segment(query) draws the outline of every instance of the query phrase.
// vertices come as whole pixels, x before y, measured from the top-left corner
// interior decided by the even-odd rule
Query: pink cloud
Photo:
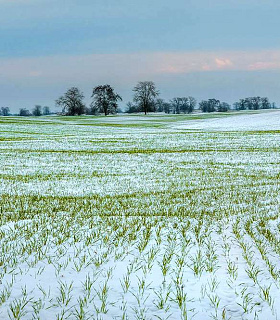
[[[215,52],[214,51],[208,52],[191,52],[166,54],[162,53],[157,55],[155,53],[156,58],[155,67],[157,73],[177,73],[204,72],[211,71],[234,70],[244,71],[265,70],[280,70],[280,50],[271,50],[269,51],[237,51]]]
[[[280,69],[280,62],[272,62],[264,61],[260,61],[249,65],[248,68],[253,71],[256,70],[267,70]]]
[[[245,71],[264,70],[280,70],[280,50],[271,50],[269,51],[212,51],[206,52],[202,51],[192,52],[165,52],[145,53],[123,54],[98,54],[74,56],[50,56],[30,58],[0,58],[0,79],[25,82],[25,80],[33,78],[40,83],[75,83],[76,81],[93,82],[98,82],[111,81],[125,83],[146,79],[152,79],[153,76],[164,74],[180,74],[198,72],[205,72],[229,70],[241,70]]]
[[[205,64],[201,66],[203,67],[201,69],[204,71],[211,71],[211,68],[209,64]]]
[[[229,59],[222,59],[216,58],[215,61],[218,68],[224,68],[229,67],[233,65],[232,61]]]

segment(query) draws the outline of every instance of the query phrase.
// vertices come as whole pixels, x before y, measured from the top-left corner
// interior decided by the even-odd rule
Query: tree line
[[[88,107],[84,102],[85,95],[76,87],[71,87],[61,96],[55,102],[57,107],[61,108],[61,114],[66,115],[80,115],[84,114],[93,115],[104,114],[105,116],[124,111],[119,108],[118,102],[122,101],[122,97],[117,93],[111,85],[107,84],[94,87],[91,96],[91,102]],[[134,113],[143,112],[146,114],[149,112],[163,112],[169,114],[191,113],[197,108],[197,102],[195,98],[191,96],[181,97],[176,97],[168,101],[159,98],[160,93],[153,81],[140,81],[133,89],[133,100],[127,103],[125,113]],[[275,103],[271,103],[267,97],[260,97],[250,97],[242,99],[234,103],[232,107],[227,103],[214,98],[202,101],[198,103],[198,108],[203,112],[226,112],[232,109],[237,110],[255,110],[276,108]],[[36,105],[31,112],[25,108],[21,108],[19,112],[19,116],[35,116],[48,115],[51,113],[49,107],[45,106]],[[3,106],[0,110],[0,115],[4,116],[9,115],[9,108]]]
[[[35,105],[35,106],[31,112],[28,109],[24,108],[20,108],[19,112],[19,116],[38,116],[47,115],[51,114],[50,110],[51,109],[47,106],[42,107],[41,105]]]
[[[35,105],[31,112],[27,109],[25,108],[21,108],[19,109],[19,113],[14,115],[23,116],[38,116],[47,115],[51,114],[50,109],[47,105],[43,107],[39,105]],[[0,110],[0,116],[7,116],[11,115],[10,108],[8,107],[1,107]]]

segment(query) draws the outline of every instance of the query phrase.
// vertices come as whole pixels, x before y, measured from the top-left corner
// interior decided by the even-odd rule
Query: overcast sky
[[[123,96],[125,103],[132,99],[132,88],[139,80],[151,80],[155,82],[163,98],[168,99],[178,96],[194,95],[197,99],[217,98],[231,103],[240,98],[255,95],[268,96],[280,106],[280,0],[274,0],[117,0],[0,0],[0,106],[9,106],[12,111],[17,111],[19,107],[33,108],[35,104],[49,105],[54,110],[54,100],[72,86],[78,86],[85,94],[88,102],[93,86],[108,83],[114,86],[119,94]]]

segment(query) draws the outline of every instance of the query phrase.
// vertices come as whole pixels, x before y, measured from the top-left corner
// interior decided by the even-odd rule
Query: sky
[[[0,106],[7,106],[15,113],[22,107],[31,109],[37,104],[50,106],[55,112],[55,100],[70,87],[77,86],[83,91],[86,97],[85,101],[89,103],[93,86],[110,83],[123,98],[123,107],[132,99],[134,87],[138,81],[154,81],[163,99],[192,95],[198,100],[213,98],[232,103],[242,98],[255,95],[266,96],[280,105],[280,0],[274,0],[106,0],[0,0]]]

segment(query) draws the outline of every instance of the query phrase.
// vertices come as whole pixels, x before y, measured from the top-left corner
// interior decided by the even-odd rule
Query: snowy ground
[[[224,130],[228,131],[245,130],[280,130],[280,111],[274,111],[264,112],[257,114],[239,114],[225,118],[213,118],[203,119],[192,121],[187,121],[179,122],[174,126],[179,129],[194,129],[217,130]]]
[[[0,319],[60,319],[198,319],[258,319],[263,320],[280,319],[280,277],[279,156],[278,110],[259,114],[168,116],[83,117],[79,118],[60,117],[17,119],[19,118],[0,118],[0,211]],[[232,131],[227,127],[239,118],[239,130]]]

